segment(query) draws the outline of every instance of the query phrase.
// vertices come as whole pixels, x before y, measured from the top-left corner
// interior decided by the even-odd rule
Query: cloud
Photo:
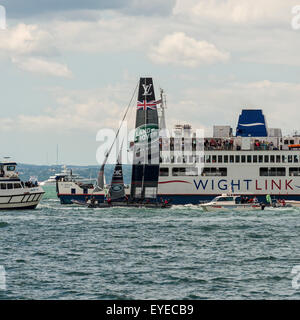
[[[110,85],[92,90],[68,90],[61,88],[48,89],[48,94],[52,95],[56,101],[56,105],[46,107],[36,115],[20,114],[15,118],[5,117],[0,118],[0,131],[39,132],[51,132],[55,131],[56,133],[67,134],[71,132],[90,132],[95,134],[99,129],[106,128],[117,128],[121,119],[121,117],[124,113],[129,99],[129,94],[134,86],[130,79],[128,82],[114,85]],[[131,121],[129,117],[127,120]]]
[[[166,111],[172,110],[167,122],[174,124],[180,119],[182,119],[182,110],[184,110],[184,121],[189,122],[196,128],[203,127],[211,129],[205,134],[212,134],[212,129],[213,125],[232,125],[234,131],[237,124],[238,116],[243,108],[250,109],[257,108],[262,109],[267,119],[267,123],[270,128],[282,128],[285,133],[291,134],[293,129],[299,129],[299,122],[296,117],[290,116],[286,116],[286,109],[289,115],[294,115],[298,113],[300,96],[300,83],[284,82],[278,82],[267,80],[262,81],[244,82],[230,81],[219,83],[209,87],[197,86],[189,88],[169,97],[168,104],[172,107]]]
[[[205,22],[210,21],[222,25],[230,23],[238,25],[241,24],[245,25],[262,24],[264,25],[269,24],[276,24],[288,21],[290,21],[290,13],[291,9],[295,4],[295,0],[250,0],[200,0],[177,0],[176,5],[173,10],[174,14],[179,16],[183,15],[187,15],[191,18],[197,19]]]
[[[66,65],[55,61],[50,61],[48,57],[58,56],[58,50],[54,43],[54,39],[51,33],[42,29],[36,25],[28,25],[21,23],[12,28],[6,30],[0,33],[0,47],[2,55],[8,55],[13,63],[17,65],[22,70],[46,75],[70,78],[72,73]]]
[[[149,55],[150,58],[153,62],[161,64],[168,64],[181,65],[189,67],[195,67],[204,64],[210,64],[220,62],[225,62],[229,60],[229,53],[218,50],[214,44],[209,43],[205,41],[198,41],[193,38],[189,37],[183,32],[177,32],[166,36],[160,41],[158,45],[153,47]]]
[[[65,65],[57,62],[44,60],[44,59],[32,57],[26,58],[23,57],[22,59],[16,58],[12,58],[12,62],[16,64],[20,69],[34,73],[37,73],[52,76],[71,78],[72,74],[68,67]]]

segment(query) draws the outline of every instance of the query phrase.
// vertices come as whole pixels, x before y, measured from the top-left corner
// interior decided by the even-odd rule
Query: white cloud
[[[27,71],[46,75],[71,78],[71,72],[66,65],[60,63],[55,61],[51,61],[47,58],[51,56],[57,56],[58,51],[54,43],[54,39],[50,33],[42,29],[36,25],[28,25],[21,23],[12,28],[6,30],[0,33],[0,47],[2,55],[6,55],[10,57],[12,62],[17,65],[21,69]]]
[[[71,78],[72,74],[68,67],[66,65],[62,64],[52,61],[48,61],[40,58],[32,57],[26,58],[28,57],[22,57],[21,59],[19,58],[12,58],[12,62],[16,64],[20,69],[34,73],[37,73],[47,75],[60,77]]]
[[[205,41],[198,41],[188,36],[182,32],[177,32],[166,36],[161,40],[157,46],[153,47],[149,55],[150,59],[155,63],[181,65],[189,67],[194,67],[198,66],[202,64],[210,64],[218,62],[225,62],[229,60],[229,53],[218,50],[214,44],[209,43]]]
[[[177,0],[176,5],[172,12],[176,15],[187,15],[192,18],[209,20],[222,25],[230,23],[235,24],[245,24],[243,25],[252,24],[277,24],[286,21],[290,22],[290,15],[291,9],[295,4],[294,0],[246,0]]]

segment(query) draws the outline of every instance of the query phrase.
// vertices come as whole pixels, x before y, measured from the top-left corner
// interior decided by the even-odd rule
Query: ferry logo
[[[199,181],[194,180],[194,185],[197,190],[204,190],[211,189],[212,191],[217,190],[222,191],[226,191],[231,190],[229,191],[235,192],[243,190],[250,191],[248,190],[263,191],[279,191],[283,190],[287,191],[290,190],[294,190],[292,184],[293,180],[263,180],[261,181],[249,179],[237,180],[233,180],[221,179],[217,181],[213,180],[204,179],[200,179]]]
[[[146,96],[150,95],[153,93],[151,92],[150,92],[152,85],[152,84],[147,85],[143,84],[142,86],[143,86],[144,91],[143,95]]]

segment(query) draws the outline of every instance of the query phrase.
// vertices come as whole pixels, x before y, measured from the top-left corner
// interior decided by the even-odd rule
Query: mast
[[[137,104],[134,147],[131,188],[131,198],[133,199],[156,198],[157,192],[159,172],[159,122],[157,108],[158,101],[155,100],[155,96],[152,78],[140,78]]]

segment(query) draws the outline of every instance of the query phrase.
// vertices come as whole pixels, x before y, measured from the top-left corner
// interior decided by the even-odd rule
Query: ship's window
[[[14,189],[18,189],[21,188],[21,184],[19,183],[15,183],[14,185]]]
[[[290,140],[290,144],[294,144],[294,140]]]
[[[76,189],[75,188],[71,188],[71,194],[76,194]]]
[[[203,168],[202,172],[202,176],[227,176],[227,168]]]
[[[228,155],[224,155],[224,163],[228,163]]]
[[[269,157],[270,156],[266,155],[264,157],[264,162],[267,163],[269,162]]]
[[[243,155],[241,157],[241,162],[244,163],[246,162],[246,157],[247,156]]]
[[[7,166],[7,171],[15,171],[15,166]]]
[[[252,156],[251,155],[247,155],[247,163],[251,163],[252,162],[251,159],[252,161]]]
[[[218,163],[222,163],[223,161],[222,162],[223,158],[222,160],[223,156],[222,155],[218,155]]]
[[[298,163],[299,161],[299,156],[298,155],[294,155],[294,163]]]
[[[5,183],[1,183],[1,189],[3,190],[7,188],[5,187],[7,187]]]
[[[291,163],[292,163],[292,155],[288,155],[288,162]]]
[[[261,155],[259,155],[258,160],[259,158],[259,163],[262,163],[263,161],[263,156]]]
[[[281,159],[280,155],[276,155],[276,163],[280,163],[280,159]]]
[[[191,167],[188,167],[184,168],[173,168],[172,171],[172,175],[175,176],[197,176],[198,174],[198,169],[196,168]]]
[[[7,189],[13,189],[13,184],[12,183],[8,183],[7,185]]]
[[[282,156],[282,163],[285,163],[287,159],[287,157],[283,155]]]
[[[230,155],[230,163],[234,163],[234,156],[232,155]]]
[[[240,162],[240,157],[241,156],[237,155],[235,157],[235,162],[238,163]]]
[[[300,168],[289,168],[289,176],[299,176],[300,174]]]
[[[160,174],[158,175],[163,176],[169,176],[169,168],[160,168]]]
[[[205,161],[206,163],[210,163],[211,161],[211,156],[210,155],[206,155],[205,157]]]
[[[171,159],[171,163],[174,163],[175,162],[175,158],[172,154]]]
[[[216,163],[217,159],[216,155],[213,155],[212,158],[212,162],[215,163]]]
[[[253,163],[257,163],[257,155],[254,155],[253,158]]]
[[[289,141],[288,140],[284,140],[284,144],[289,144]]]
[[[170,150],[173,151],[174,151],[174,138],[170,138]]]
[[[285,168],[278,168],[275,167],[271,168],[260,168],[260,176],[285,176]]]
[[[272,155],[270,157],[270,162],[273,163],[275,162],[275,157],[276,156]]]

